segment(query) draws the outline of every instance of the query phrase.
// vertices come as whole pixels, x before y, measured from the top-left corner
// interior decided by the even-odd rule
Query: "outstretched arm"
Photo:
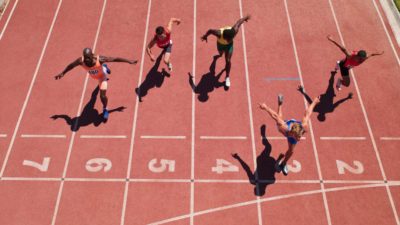
[[[250,15],[246,15],[246,16],[240,19],[234,24],[232,28],[235,30],[235,35],[239,30],[240,26],[245,22],[249,22],[247,21],[251,18]]]
[[[55,76],[56,81],[57,80],[60,79],[68,72],[77,66],[81,65],[82,64],[82,60],[83,59],[79,58],[77,59],[71,63],[59,74]]]
[[[341,45],[334,40],[333,39],[329,34],[327,37],[327,39],[337,46],[346,56],[347,57],[351,56],[350,55],[350,54],[345,47]]]
[[[148,45],[146,49],[146,52],[149,56],[151,60],[151,61],[155,61],[154,55],[152,54],[151,49],[156,43],[156,42],[155,38],[153,38]]]
[[[171,18],[167,26],[168,31],[171,32],[172,30],[172,26],[174,23],[178,25],[182,22],[181,21],[179,18]]]
[[[202,41],[206,41],[207,43],[207,40],[208,36],[212,34],[213,35],[217,37],[218,39],[221,35],[221,32],[219,30],[213,29],[209,29],[201,38]]]
[[[100,61],[101,63],[110,62],[123,62],[131,64],[136,64],[137,62],[137,60],[129,60],[124,58],[118,57],[112,57],[100,56],[99,62]]]
[[[271,117],[272,118],[275,120],[279,127],[284,126],[285,126],[285,122],[284,122],[283,118],[282,118],[274,111],[264,103],[258,103],[260,108],[261,109],[267,112]]]
[[[369,58],[373,56],[378,56],[384,54],[384,51],[380,51],[382,52],[376,52],[371,54],[366,57]]]
[[[302,125],[305,130],[308,126],[308,122],[313,111],[315,107],[320,101],[320,97],[319,96],[315,98],[314,98],[313,102],[310,105],[305,112],[304,116],[302,120]]]

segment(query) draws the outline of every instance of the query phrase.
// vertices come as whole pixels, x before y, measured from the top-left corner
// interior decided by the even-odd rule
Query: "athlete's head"
[[[94,55],[92,49],[90,48],[84,48],[83,51],[84,63],[89,66],[92,66],[93,64],[93,59]]]
[[[229,41],[233,40],[233,39],[235,35],[235,31],[232,27],[231,29],[227,29],[223,31],[223,37],[224,39]]]
[[[296,123],[295,122],[292,126],[290,132],[289,130],[289,135],[293,137],[297,140],[300,140],[301,137],[305,132],[303,128],[300,124]]]
[[[165,31],[164,27],[160,26],[158,26],[155,31],[156,35],[159,37],[163,37],[163,35],[165,32]]]
[[[367,58],[367,54],[365,50],[359,50],[357,53],[358,60],[362,62],[363,61]]]

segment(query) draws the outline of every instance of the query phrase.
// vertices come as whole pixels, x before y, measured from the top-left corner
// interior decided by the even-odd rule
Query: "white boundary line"
[[[287,0],[284,0],[285,8],[286,11],[289,28],[294,52],[296,61],[297,69],[299,74],[301,86],[305,87],[302,75],[302,72],[298,56],[296,42],[295,44],[295,39],[293,30],[290,16],[288,7]],[[318,174],[319,180],[323,180],[322,172],[320,166],[318,153],[315,141],[315,138],[313,130],[311,118],[309,121],[309,129],[314,153]],[[326,217],[328,224],[328,225],[332,225],[331,218],[328,203],[325,191],[324,183],[320,183],[321,191],[323,199],[325,209]],[[308,105],[306,99],[303,99],[305,108],[307,109]]]
[[[1,180],[6,181],[55,181],[76,182],[118,182],[141,183],[147,183],[145,182],[154,183],[237,183],[248,184],[250,180],[246,179],[185,179],[164,179],[160,178],[156,179],[136,178],[129,179],[123,178],[81,178],[43,177],[2,177]],[[345,184],[385,184],[384,180],[324,180],[323,183],[328,184],[338,184],[336,185]],[[281,184],[318,184],[322,182],[319,180],[259,180],[260,183]],[[386,182],[391,186],[400,185],[400,180],[394,180]]]
[[[289,194],[280,195],[271,197],[263,198],[259,202],[266,202],[285,199],[303,196],[307,196],[316,194],[320,194],[326,192],[336,192],[341,191],[361,189],[370,188],[375,188],[384,186],[384,184],[370,184],[366,185],[361,185],[345,187],[329,188],[324,190],[320,189],[314,190],[295,193]],[[253,200],[249,201],[233,204],[204,210],[194,213],[194,216],[198,216],[202,215],[221,211],[229,209],[237,208],[250,205],[257,204],[259,200]],[[176,221],[188,218],[191,215],[187,214],[151,223],[148,225],[159,225]]]
[[[9,157],[11,153],[16,136],[19,129],[20,124],[25,112],[30,96],[32,92],[35,81],[38,74],[39,69],[41,65],[42,60],[46,51],[48,42],[52,33],[53,28],[56,21],[59,10],[61,6],[62,0],[59,0],[59,3],[55,13],[50,27],[43,47],[42,51],[35,69],[34,74],[32,79],[26,96],[19,116],[17,122],[16,126],[12,135],[12,137],[4,160],[3,163],[0,173],[0,177],[2,177],[4,173]]]
[[[400,141],[400,137],[380,137],[380,140],[385,141]]]
[[[321,140],[341,140],[339,141],[348,140],[366,140],[366,137],[320,137]]]
[[[196,102],[195,98],[195,94],[196,93],[192,92],[192,113],[191,124],[192,128],[191,135],[191,174],[190,176],[191,180],[195,180],[195,102]],[[196,79],[196,58],[197,36],[197,1],[195,0],[193,2],[194,6],[193,15],[193,55],[192,70],[193,82],[196,82],[195,77]],[[191,182],[190,185],[190,225],[193,225],[194,223],[193,215],[194,211],[194,189],[195,187],[194,182]]]
[[[388,180],[387,179],[383,166],[377,146],[375,140],[375,138],[370,125],[367,113],[365,109],[361,94],[358,85],[357,81],[355,77],[354,72],[355,71],[351,70],[351,74],[354,84],[357,93],[359,97],[360,104],[368,130],[368,131],[373,147],[381,172],[381,174],[384,180]],[[336,16],[333,5],[331,1],[332,0],[328,0],[334,19],[337,30],[342,44],[345,45],[345,44],[341,30],[337,19]],[[386,189],[388,196],[393,212],[396,221],[398,225],[400,224],[396,209],[391,192],[388,185],[386,183]]]
[[[200,139],[209,140],[245,140],[248,138],[245,136],[200,136]]]
[[[4,34],[10,20],[19,1],[20,0],[16,0],[10,13],[8,17],[4,26],[0,35],[0,40],[1,40]]]
[[[87,139],[125,139],[128,137],[125,135],[81,135],[80,138]]]
[[[265,137],[261,137],[261,139],[274,140],[287,140],[287,138],[282,136],[272,136],[270,137],[266,136],[268,137],[263,138]],[[301,137],[301,140],[306,140],[306,137]]]
[[[133,156],[133,150],[135,142],[136,130],[138,113],[139,103],[139,96],[137,96],[135,105],[134,116],[132,124],[131,138],[129,152],[128,165],[126,179],[129,179],[131,175],[132,162]],[[138,85],[141,83],[143,74],[144,60],[147,41],[147,37],[151,10],[152,0],[148,0],[148,5],[146,22],[144,36],[142,51],[142,54],[140,64],[139,74]],[[130,182],[126,181],[125,185],[123,201],[121,216],[121,220],[120,225],[124,225],[125,224],[125,220],[126,208],[129,191],[129,183]]]
[[[252,107],[252,103],[250,89],[250,82],[248,69],[247,56],[247,52],[245,34],[245,24],[242,24],[241,28],[242,30],[242,42],[244,58],[245,74],[246,74],[245,79],[246,77],[246,90],[248,105],[249,121],[251,137],[252,148],[252,152],[253,164],[255,172],[255,179],[258,180],[257,166],[257,158],[255,141],[254,126]],[[261,225],[263,224],[263,220],[261,208],[260,197],[258,194],[256,198],[257,202],[257,206],[258,224]],[[242,0],[239,0],[240,17],[243,18],[243,13]],[[256,182],[256,190],[257,194],[260,193],[259,185]]]
[[[27,134],[23,134],[22,133],[21,138],[66,138],[66,135],[41,135]]]
[[[392,49],[395,57],[399,66],[400,66],[400,62],[399,57],[395,48],[392,40],[386,26],[381,14],[379,10],[375,1],[376,0],[372,0],[374,6],[377,12],[379,18],[383,27],[389,42]],[[383,6],[383,4],[380,5]]]
[[[393,0],[380,0],[380,3],[385,13],[391,28],[394,34],[398,46],[400,46],[400,18],[397,7],[396,8],[395,4]]]
[[[67,170],[68,168],[69,162],[72,152],[72,148],[74,143],[76,132],[77,131],[72,131],[72,133],[70,141],[67,155],[62,177],[66,177]],[[64,180],[62,180],[60,186],[57,198],[51,225],[55,225],[57,217],[59,207],[63,190],[64,182]],[[104,13],[106,6],[107,0],[103,0],[103,5],[101,13],[99,19],[99,21],[96,34],[94,41],[93,48],[93,52],[95,52],[96,47],[99,34],[102,23]],[[88,79],[89,77],[87,73],[86,75],[80,101],[77,112],[77,118],[78,117],[82,109],[85,94],[87,87]],[[79,124],[79,119],[78,119],[73,126],[75,127]]]
[[[145,139],[186,139],[186,136],[153,136],[147,135],[144,135],[140,136],[140,138]]]

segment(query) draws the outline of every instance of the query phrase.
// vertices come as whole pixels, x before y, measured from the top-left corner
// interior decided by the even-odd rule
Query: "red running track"
[[[2,36],[0,40],[1,73],[0,118],[0,224],[210,224],[399,224],[400,193],[399,160],[398,104],[399,49],[383,12],[379,0],[311,0],[304,2],[288,0],[189,1],[171,0],[126,1],[120,0],[58,1],[40,0],[36,2],[12,0],[0,21]],[[287,177],[275,172],[273,166],[277,155],[286,150],[287,145],[275,128],[274,122],[256,106],[259,101],[275,107],[277,93],[285,94],[284,113],[286,118],[301,118],[307,102],[296,89],[301,83],[310,97],[325,93],[335,61],[343,57],[342,53],[325,38],[329,34],[352,50],[363,48],[370,52],[383,50],[386,54],[371,59],[353,71],[350,87],[336,93],[335,102],[353,92],[353,98],[346,100],[320,121],[317,112],[311,117],[310,128],[290,161],[291,172]],[[87,77],[82,69],[76,68],[57,82],[53,77],[80,54],[84,47],[91,47],[103,55],[139,59],[138,65],[112,63],[108,94],[110,109],[116,109],[105,124],[100,118],[101,104],[94,91],[97,83]],[[244,14],[251,14],[251,20],[242,27],[235,40],[230,89],[226,91],[215,79],[224,67],[224,58],[219,58],[212,70],[213,55],[217,54],[214,37],[210,37],[208,44],[199,40],[208,29],[231,25]],[[173,26],[172,62],[175,68],[170,77],[162,75],[163,62],[156,68],[144,52],[146,44],[151,40],[156,26],[165,25],[172,16],[182,18],[182,24]],[[193,93],[188,72],[193,75],[196,88]],[[258,186],[249,182],[248,174],[259,180]],[[134,91],[138,86],[141,92],[141,103]],[[242,161],[232,158],[231,153],[237,153]],[[223,72],[218,81],[223,82],[225,76]],[[153,52],[158,55],[161,51],[155,47]]]

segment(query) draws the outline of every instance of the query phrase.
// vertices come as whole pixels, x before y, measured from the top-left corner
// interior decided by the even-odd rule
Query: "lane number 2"
[[[362,163],[359,161],[353,161],[353,163],[354,167],[353,167],[346,163],[340,160],[336,160],[337,167],[338,169],[338,173],[342,175],[343,174],[345,174],[345,170],[349,171],[350,173],[357,174],[361,174],[364,172],[364,168]]]

